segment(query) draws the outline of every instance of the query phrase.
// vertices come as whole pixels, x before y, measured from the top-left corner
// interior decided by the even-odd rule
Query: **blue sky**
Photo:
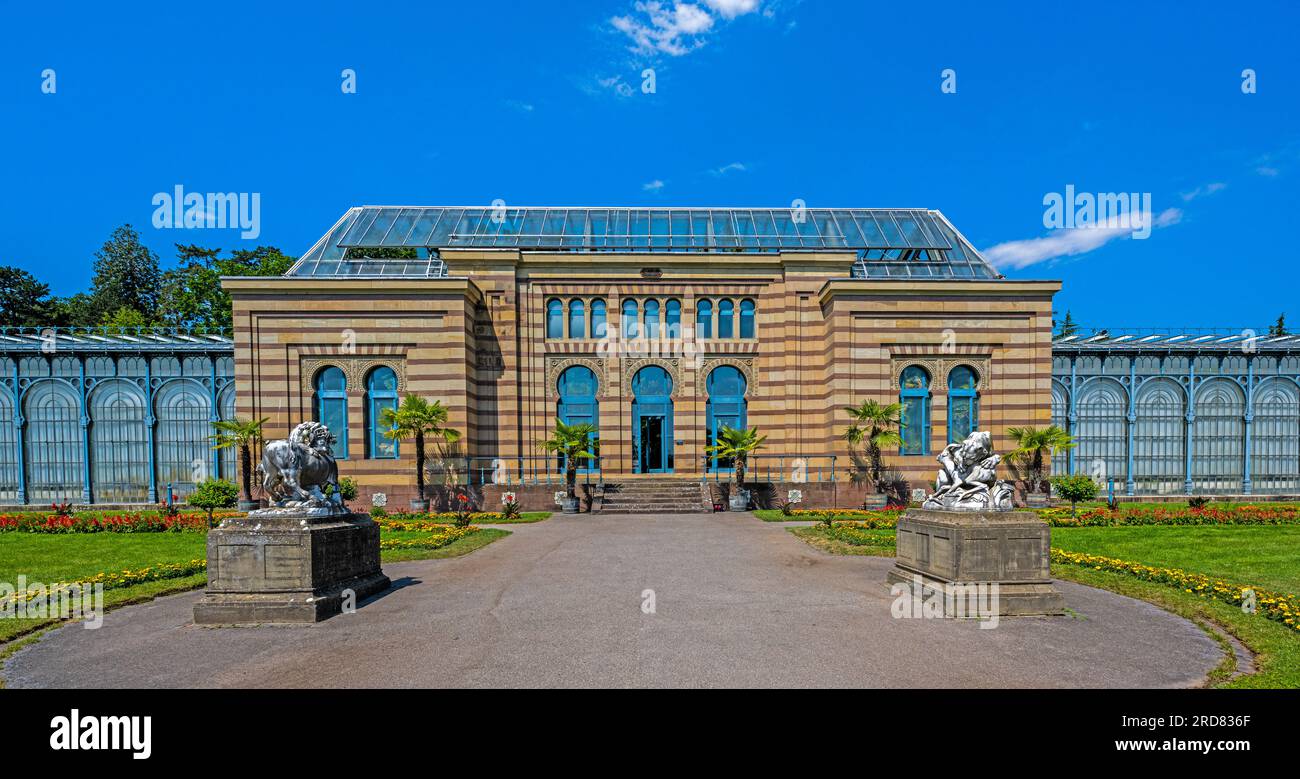
[[[0,126],[6,186],[0,188],[0,263],[24,266],[64,295],[88,286],[93,252],[117,224],[130,221],[168,264],[176,242],[235,248],[269,243],[298,255],[355,204],[651,205],[836,206],[938,207],[982,250],[997,247],[1008,277],[1063,279],[1058,305],[1086,324],[1120,327],[1266,325],[1282,310],[1300,325],[1300,307],[1287,276],[1297,261],[1293,210],[1300,188],[1300,58],[1293,40],[1300,12],[1289,3],[896,3],[777,0],[700,0],[690,3],[609,2],[313,3],[294,8],[272,3],[5,4],[0,43]],[[1046,229],[1043,198],[1070,185],[1080,192],[1150,192],[1153,227],[1147,239]],[[243,241],[236,230],[154,230],[154,195],[180,185],[188,192],[260,192],[261,236]],[[941,91],[943,69],[956,71],[956,93]],[[340,89],[345,67],[356,72],[356,94]],[[654,94],[640,91],[645,67],[657,74]],[[1256,72],[1256,93],[1241,91],[1245,68]],[[54,69],[56,92],[42,93],[45,69]]]

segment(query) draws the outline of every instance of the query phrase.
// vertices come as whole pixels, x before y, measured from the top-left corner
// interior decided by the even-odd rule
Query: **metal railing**
[[[749,481],[781,483],[837,482],[837,455],[829,454],[799,455],[769,454],[754,454],[747,458],[746,476]],[[721,463],[713,456],[705,455],[702,459],[702,482],[711,479],[716,482],[734,480],[735,468],[731,462]]]
[[[448,458],[441,461],[445,469],[435,464],[430,475],[436,483],[439,476],[447,476],[445,482],[475,486],[494,484],[505,486],[527,485],[532,486],[541,484],[563,486],[565,482],[565,472],[562,459],[554,455],[527,455],[512,457],[495,457],[481,456]],[[599,459],[586,461],[578,470],[577,479],[580,484],[598,483],[601,479]]]

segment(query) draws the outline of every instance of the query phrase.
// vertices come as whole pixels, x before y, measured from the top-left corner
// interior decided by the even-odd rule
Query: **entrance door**
[[[640,419],[640,426],[639,433],[640,443],[639,447],[640,457],[639,470],[643,473],[660,473],[667,472],[666,451],[664,444],[665,420],[663,416],[655,415],[642,415]]]
[[[662,367],[651,365],[639,370],[633,380],[633,465],[635,473],[671,473],[674,467],[673,458],[672,382],[670,375]]]

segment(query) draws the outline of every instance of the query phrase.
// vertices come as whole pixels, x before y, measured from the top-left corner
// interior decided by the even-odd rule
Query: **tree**
[[[1283,336],[1290,335],[1287,329],[1285,318],[1285,312],[1278,315],[1278,317],[1275,323],[1269,327],[1268,334],[1270,336]]]
[[[245,501],[251,502],[252,467],[252,447],[262,440],[262,429],[268,418],[253,421],[235,420],[223,420],[212,423],[216,432],[212,437],[215,449],[223,449],[238,448],[240,459],[240,476]]]
[[[397,409],[384,408],[380,416],[380,424],[388,429],[384,432],[385,437],[397,441],[414,437],[416,445],[416,459],[417,481],[419,500],[425,500],[425,466],[426,456],[425,437],[440,439],[448,445],[453,444],[461,438],[460,432],[446,426],[450,411],[437,400],[430,403],[419,396],[407,395]]]
[[[194,492],[188,497],[188,503],[207,512],[209,528],[213,526],[213,514],[216,509],[229,508],[235,505],[238,494],[238,488],[233,483],[220,479],[212,478],[199,483]]]
[[[1064,320],[1059,323],[1058,330],[1055,337],[1061,338],[1078,334],[1078,324],[1073,320],[1071,312],[1067,310]]]
[[[740,429],[725,427],[718,433],[718,443],[705,448],[707,452],[719,458],[734,461],[735,482],[738,487],[743,486],[748,458],[753,453],[762,448],[767,436],[759,434],[757,428]]]
[[[94,300],[90,294],[82,292],[68,297],[54,299],[51,308],[51,324],[66,327],[86,327],[99,325],[104,312],[98,309]]]
[[[111,314],[123,307],[134,309],[151,323],[156,317],[159,292],[162,280],[157,255],[140,242],[139,234],[128,224],[117,228],[95,255],[92,297],[95,309]]]
[[[1045,464],[1045,457],[1076,446],[1070,435],[1056,424],[1040,429],[1032,426],[1026,427],[1013,427],[1008,430],[1010,437],[1016,441],[1017,447],[1005,456],[1007,461],[1011,465],[1022,464],[1027,465],[1029,477],[1026,481],[1029,493],[1042,489]]]
[[[149,325],[144,316],[137,310],[126,306],[122,306],[101,321],[100,325],[122,329],[131,329]]]
[[[1052,483],[1059,495],[1071,502],[1072,516],[1077,516],[1076,504],[1080,501],[1088,501],[1094,499],[1098,493],[1099,487],[1091,478],[1085,475],[1065,475],[1052,478]]]
[[[851,447],[865,442],[869,469],[869,480],[873,486],[878,486],[883,472],[883,463],[882,450],[887,447],[898,447],[901,443],[901,436],[895,428],[900,425],[901,403],[880,404],[874,400],[866,400],[860,406],[846,408],[847,413],[853,418],[852,424],[846,429],[845,438]]]
[[[178,266],[163,274],[159,303],[159,320],[170,326],[200,328],[215,330],[228,326],[231,317],[229,298],[221,290],[219,273],[213,266],[221,249],[209,249],[193,245],[176,244]]]
[[[0,266],[0,325],[13,326],[38,326],[52,324],[54,301],[50,298],[48,285],[40,282],[28,271],[12,266]]]
[[[559,454],[564,459],[566,491],[569,499],[576,499],[576,477],[579,464],[581,460],[595,459],[595,455],[591,452],[597,433],[596,428],[590,423],[566,424],[557,418],[555,427],[549,439],[543,442],[543,447],[547,451]]]

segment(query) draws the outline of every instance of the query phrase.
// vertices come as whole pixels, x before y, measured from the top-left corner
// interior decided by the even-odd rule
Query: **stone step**
[[[599,513],[604,514],[619,514],[623,515],[642,514],[708,514],[713,512],[707,511],[701,506],[665,506],[644,505],[640,506],[603,507]]]

